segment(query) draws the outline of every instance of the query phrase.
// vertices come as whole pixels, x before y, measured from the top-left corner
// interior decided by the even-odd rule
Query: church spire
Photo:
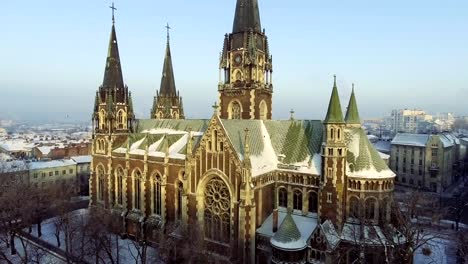
[[[324,121],[324,123],[344,123],[343,116],[340,103],[337,86],[336,83],[336,75],[334,75],[334,83],[330,100],[326,117]]]
[[[169,30],[171,29],[168,23],[166,27],[167,31],[167,40],[165,56],[162,74],[160,89],[159,94],[165,96],[170,96],[168,95],[176,96],[177,93],[176,90],[174,74],[172,63],[170,47],[170,39]]]
[[[360,125],[361,121],[360,120],[359,114],[356,101],[354,90],[354,84],[352,84],[352,91],[351,95],[347,109],[345,120],[347,124],[356,124]]]
[[[158,119],[184,119],[184,113],[183,108],[182,99],[176,89],[175,81],[170,48],[170,36],[169,32],[170,28],[169,24],[166,25],[167,33],[167,39],[165,55],[160,87],[154,100],[153,105],[151,112],[151,118]]]
[[[113,4],[110,8],[112,9],[112,25],[111,32],[108,49],[108,55],[107,55],[105,71],[103,82],[103,87],[105,88],[112,89],[116,87],[119,88],[123,88],[124,85],[121,66],[118,45],[115,28],[115,24],[114,11],[116,9]]]
[[[237,0],[236,10],[235,15],[233,26],[233,32],[231,33],[247,32],[251,30],[257,33],[261,33],[261,26],[259,9],[258,4],[258,0]]]

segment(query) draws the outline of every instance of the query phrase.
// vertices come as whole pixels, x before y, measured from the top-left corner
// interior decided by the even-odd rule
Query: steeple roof
[[[334,84],[330,100],[326,117],[324,121],[324,123],[344,123],[342,111],[338,93],[336,82],[336,76],[334,76]]]
[[[347,110],[345,118],[346,123],[351,124],[361,124],[360,118],[355,97],[354,89],[354,85],[353,83],[352,91]]]
[[[169,32],[167,36],[167,41],[166,50],[163,69],[162,74],[159,95],[164,96],[173,95],[174,97],[177,93],[176,90],[174,74],[172,63],[170,47],[169,38]]]
[[[105,72],[103,82],[103,87],[108,88],[115,88],[113,87],[123,88],[124,86],[120,60],[118,45],[114,22],[112,26],[111,32],[106,63]]]
[[[248,31],[251,29],[255,32],[261,33],[261,26],[259,9],[258,4],[258,0],[237,0],[236,10],[235,15],[233,26],[233,32],[231,33],[236,33]]]

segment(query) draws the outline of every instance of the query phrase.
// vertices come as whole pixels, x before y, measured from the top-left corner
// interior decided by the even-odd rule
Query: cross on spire
[[[171,28],[169,24],[167,23],[168,24],[164,27],[167,29],[167,40],[169,43],[170,35],[170,30]]]
[[[111,6],[108,7],[111,9],[112,9],[112,23],[115,24],[115,22],[114,11],[118,9],[116,7],[115,9],[114,3],[113,1]]]

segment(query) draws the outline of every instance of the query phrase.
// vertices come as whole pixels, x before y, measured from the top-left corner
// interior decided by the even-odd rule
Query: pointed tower
[[[264,30],[262,31],[261,26],[259,9],[257,0],[237,0],[232,33],[225,35],[223,47],[220,60],[220,78],[218,87],[220,110],[220,118],[225,119],[262,119],[264,120],[272,118],[272,96],[273,92],[272,77],[273,68],[272,65],[272,57],[269,53],[268,41]]]
[[[94,130],[95,135],[101,134],[128,133],[132,128],[132,121],[134,120],[134,116],[132,107],[131,98],[129,95],[128,87],[124,84],[119,53],[118,44],[116,34],[114,18],[113,18],[106,62],[103,81],[97,92],[95,102],[94,112],[93,116]]]
[[[319,196],[320,202],[319,214],[322,222],[329,219],[341,230],[342,222],[343,224],[346,196],[346,187],[347,183],[346,176],[346,154],[347,150],[345,140],[345,123],[343,116],[336,83],[336,76],[334,76],[334,83],[330,100],[326,117],[323,123],[324,127],[322,150],[322,183]]]
[[[175,81],[170,48],[170,40],[169,31],[170,27],[167,24],[167,41],[166,50],[162,74],[160,87],[159,91],[156,96],[155,96],[151,113],[151,119],[185,119],[184,114],[182,102],[182,97],[180,97],[175,85]]]
[[[91,205],[100,205],[105,208],[109,208],[113,207],[114,200],[111,194],[111,187],[106,185],[106,180],[112,173],[112,151],[114,142],[124,142],[132,131],[135,118],[134,115],[131,96],[127,86],[124,84],[115,26],[114,12],[115,8],[112,4],[112,25],[102,85],[98,88],[95,98],[94,111],[92,119],[93,123],[92,160],[91,167],[90,187]]]
[[[361,123],[357,106],[354,89],[354,83],[352,86],[352,91],[351,95],[347,109],[345,120],[346,124],[350,127],[361,127]]]

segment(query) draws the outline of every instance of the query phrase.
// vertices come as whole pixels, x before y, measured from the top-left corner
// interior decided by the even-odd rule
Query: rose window
[[[219,179],[213,179],[206,185],[204,202],[205,206],[205,210],[204,214],[205,218],[205,238],[225,243],[229,242],[230,226],[230,206],[231,204],[229,191],[225,183]]]

